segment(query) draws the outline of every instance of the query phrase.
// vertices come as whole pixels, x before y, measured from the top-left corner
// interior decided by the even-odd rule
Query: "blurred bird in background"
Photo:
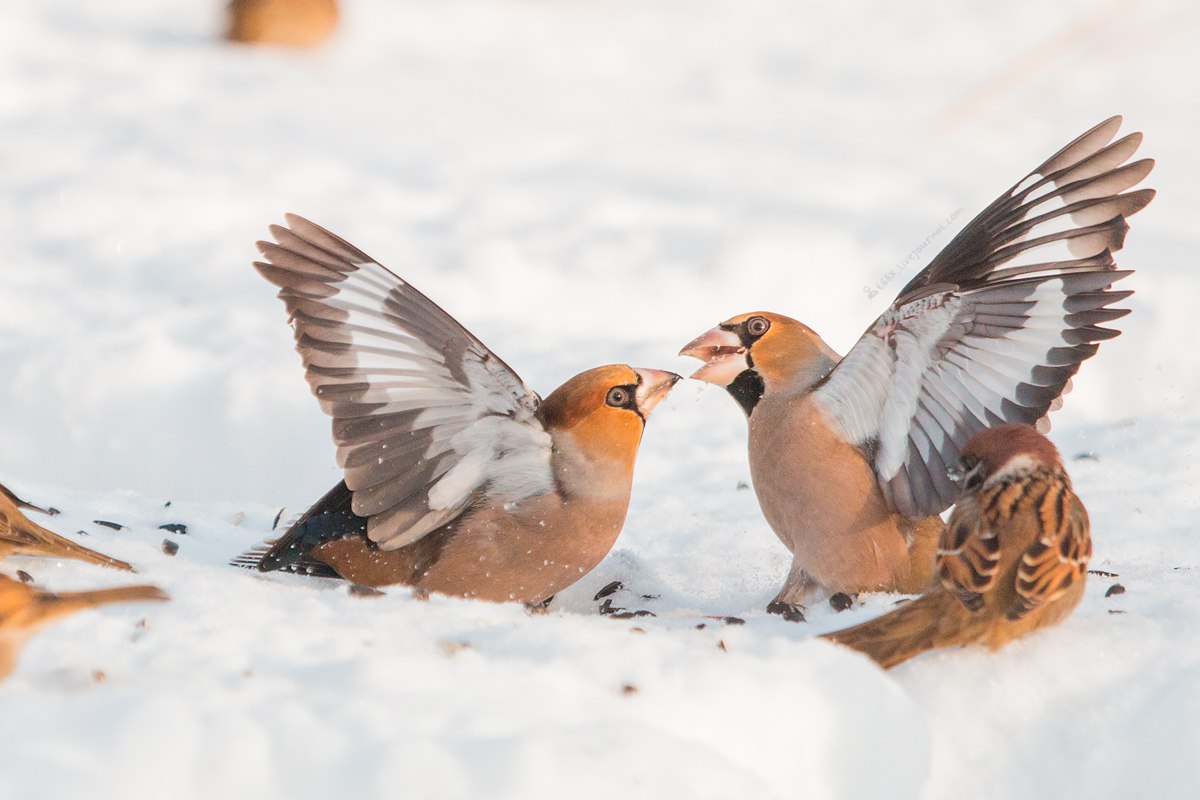
[[[234,42],[305,47],[316,46],[332,36],[337,27],[339,12],[336,0],[231,0],[227,9],[226,39]]]
[[[83,610],[112,603],[154,601],[165,601],[170,599],[160,588],[147,585],[72,592],[57,593],[40,590],[0,574],[0,681],[10,675],[15,668],[21,651],[28,638],[44,625],[64,616]]]
[[[38,525],[24,515],[20,509],[27,508],[50,513],[22,500],[5,487],[0,486],[0,561],[11,555],[32,556],[51,558],[67,558],[131,572],[135,571],[131,565],[78,544]]]

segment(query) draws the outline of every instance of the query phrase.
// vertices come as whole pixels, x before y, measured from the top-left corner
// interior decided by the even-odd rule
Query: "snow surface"
[[[1196,797],[1200,788],[1200,545],[1197,539],[1200,363],[1191,326],[1200,280],[1190,255],[1197,244],[1200,12],[1189,2],[868,3],[627,0],[349,0],[338,40],[310,54],[222,46],[217,0],[8,0],[0,6],[0,285],[5,293],[0,324],[0,479],[31,500],[64,510],[45,524],[132,563],[176,598],[167,606],[121,606],[67,620],[34,639],[1,693],[0,797],[780,797]],[[962,223],[1069,138],[1114,112],[1144,132],[1160,198],[1136,219],[1120,263],[1138,268],[1124,333],[1084,367],[1053,432],[1092,516],[1098,569],[1074,618],[995,655],[964,650],[928,656],[889,673],[810,636],[883,612],[896,598],[879,595],[840,615],[822,603],[799,625],[763,614],[788,565],[748,490],[743,423],[733,402],[712,387],[682,383],[654,413],[643,444],[628,525],[610,559],[556,601],[549,615],[444,598],[352,597],[341,585],[234,570],[225,560],[267,535],[279,506],[299,510],[337,480],[327,422],[306,390],[280,303],[248,264],[267,226],[294,210],[342,234],[439,301],[542,392],[600,362],[688,370],[674,354],[686,340],[732,314],[762,307],[800,316],[842,351]],[[52,589],[117,584],[128,576],[81,565],[12,559]],[[619,578],[614,604],[658,615],[620,621],[599,615],[593,593]]]

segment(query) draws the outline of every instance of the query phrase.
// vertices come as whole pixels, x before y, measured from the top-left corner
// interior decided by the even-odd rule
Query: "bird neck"
[[[636,447],[599,448],[585,445],[569,432],[560,431],[553,434],[552,469],[559,491],[567,497],[600,500],[617,500],[628,502],[632,482],[633,464],[636,454]]]

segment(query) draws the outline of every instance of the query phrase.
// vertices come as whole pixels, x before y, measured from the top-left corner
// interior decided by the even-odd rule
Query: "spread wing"
[[[1100,342],[1120,334],[1101,325],[1126,315],[1129,310],[1109,307],[1133,292],[1112,290],[1110,285],[1132,273],[1116,270],[1112,254],[1122,247],[1129,217],[1151,201],[1154,190],[1127,191],[1147,176],[1154,163],[1147,159],[1126,164],[1142,140],[1138,132],[1112,142],[1122,119],[1114,117],[1077,138],[984,210],[902,291],[894,303],[866,332],[813,394],[847,439],[869,456],[889,507],[912,518],[940,513],[955,501],[958,491],[946,474],[968,439],[983,429],[1010,421],[1037,425],[1055,407],[1081,362],[1096,353]]]
[[[550,465],[550,436],[536,415],[539,399],[501,359],[427,297],[347,242],[303,218],[287,214],[288,227],[271,226],[276,242],[257,243],[267,261],[254,264],[265,278],[281,288],[308,381],[323,410],[333,418],[333,436],[355,514],[368,518],[368,536],[386,550],[402,547],[457,518],[482,494],[510,502],[545,492],[554,486]]]
[[[937,571],[942,586],[949,591],[970,611],[979,611],[984,605],[983,597],[995,584],[1000,564],[1000,541],[996,533],[984,523],[977,502],[968,496],[959,503],[941,534],[937,554]]]
[[[1052,481],[1036,506],[1040,535],[1024,553],[1018,565],[1014,599],[1005,616],[1010,620],[1017,620],[1036,608],[1058,599],[1074,585],[1085,580],[1087,566],[1092,550],[1088,518],[1083,504],[1063,481]]]

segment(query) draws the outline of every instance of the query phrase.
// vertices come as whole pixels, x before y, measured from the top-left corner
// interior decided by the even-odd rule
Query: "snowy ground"
[[[902,4],[625,0],[350,0],[338,41],[311,55],[234,49],[216,43],[217,2],[10,0],[0,6],[0,372],[0,482],[65,512],[46,524],[129,561],[176,597],[168,607],[118,607],[67,621],[32,642],[16,674],[4,685],[0,797],[386,796],[399,797],[1195,797],[1200,790],[1200,544],[1197,536],[1200,362],[1191,325],[1200,282],[1192,254],[1197,243],[1200,11],[1183,1],[994,4],[969,11],[947,0]],[[300,508],[336,480],[327,422],[306,390],[279,302],[248,265],[267,226],[294,210],[338,231],[437,299],[543,392],[598,362],[688,369],[674,354],[687,339],[733,313],[764,307],[801,317],[844,351],[904,280],[867,292],[951,215],[959,225],[1070,137],[1114,112],[1145,133],[1159,199],[1136,219],[1121,263],[1138,268],[1124,334],[1085,366],[1054,431],[1093,520],[1097,569],[1080,610],[1066,625],[993,656],[967,651],[930,656],[887,674],[810,636],[883,611],[895,598],[874,597],[842,615],[820,606],[799,626],[760,613],[786,571],[786,558],[745,490],[744,422],[720,391],[685,383],[657,410],[645,437],[628,525],[611,557],[539,618],[515,608],[407,596],[349,597],[343,587],[232,570],[224,561],[265,535],[279,506]],[[125,576],[79,565],[13,560],[53,589],[118,582]],[[658,614],[627,621],[598,616],[592,594],[619,578],[617,604]],[[164,536],[181,544],[173,559],[161,552]],[[174,521],[188,525],[186,536],[157,529]],[[938,233],[918,262],[950,239]]]

